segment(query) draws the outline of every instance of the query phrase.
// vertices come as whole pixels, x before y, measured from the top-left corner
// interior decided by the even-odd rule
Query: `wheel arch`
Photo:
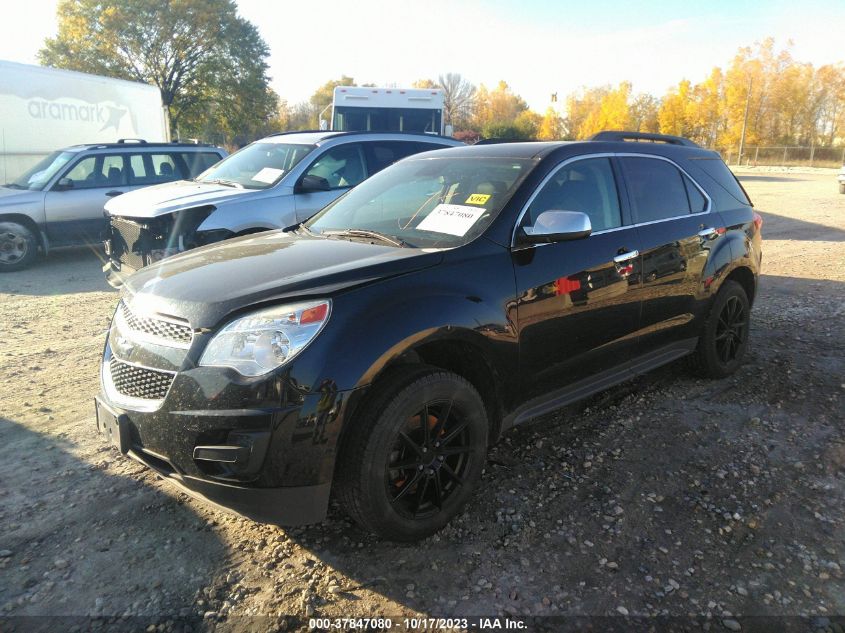
[[[49,249],[49,245],[45,231],[28,215],[15,213],[0,213],[0,222],[8,221],[15,222],[24,226],[31,231],[35,236],[43,253],[46,255]]]
[[[382,357],[368,372],[366,393],[350,404],[338,444],[343,445],[344,436],[354,424],[355,416],[367,403],[377,387],[398,372],[410,371],[415,367],[428,367],[449,371],[467,380],[479,393],[486,407],[490,429],[489,440],[491,444],[497,439],[502,429],[503,409],[500,386],[502,372],[497,366],[484,336],[470,330],[450,328],[448,332],[434,332],[423,338],[415,338],[404,345],[395,346],[388,358]]]
[[[753,272],[749,267],[741,265],[735,268],[728,273],[723,282],[730,281],[734,281],[740,284],[743,288],[751,306],[753,304],[756,293],[756,278]]]

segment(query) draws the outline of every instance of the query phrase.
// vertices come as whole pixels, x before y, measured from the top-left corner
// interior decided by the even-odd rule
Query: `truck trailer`
[[[0,183],[10,182],[54,150],[72,145],[113,142],[119,138],[140,138],[150,142],[170,142],[168,118],[162,104],[159,88],[147,84],[58,69],[14,63],[0,60]]]

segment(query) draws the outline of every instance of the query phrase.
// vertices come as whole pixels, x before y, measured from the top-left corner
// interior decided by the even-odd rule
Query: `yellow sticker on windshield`
[[[480,194],[476,193],[470,195],[465,202],[467,204],[475,204],[482,205],[486,203],[492,195],[486,194]]]

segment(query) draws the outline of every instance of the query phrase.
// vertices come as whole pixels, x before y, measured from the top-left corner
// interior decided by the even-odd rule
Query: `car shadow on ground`
[[[0,463],[0,551],[0,629],[5,618],[10,630],[31,630],[38,622],[49,630],[70,630],[73,623],[87,630],[92,616],[127,616],[128,629],[145,630],[143,618],[172,617],[203,620],[194,599],[227,562],[228,549],[211,528],[175,495],[162,493],[148,476],[137,477],[143,469],[101,442],[90,464],[74,455],[78,448],[64,437],[34,432],[23,425],[0,417],[0,444],[4,457]]]
[[[763,219],[763,225],[762,229],[765,251],[765,241],[769,239],[776,240],[815,241],[827,241],[840,242],[845,241],[845,230],[835,227],[793,218],[764,211],[758,210]]]
[[[52,250],[47,257],[40,256],[30,269],[0,274],[0,294],[42,296],[92,292],[115,292],[106,282],[102,267],[105,261],[103,250],[98,246],[69,247]]]

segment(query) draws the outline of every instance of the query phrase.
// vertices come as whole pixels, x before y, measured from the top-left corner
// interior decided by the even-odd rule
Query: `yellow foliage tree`
[[[565,127],[563,119],[551,105],[546,111],[540,122],[536,135],[539,140],[549,141],[554,140],[560,140],[564,138],[565,134]]]

